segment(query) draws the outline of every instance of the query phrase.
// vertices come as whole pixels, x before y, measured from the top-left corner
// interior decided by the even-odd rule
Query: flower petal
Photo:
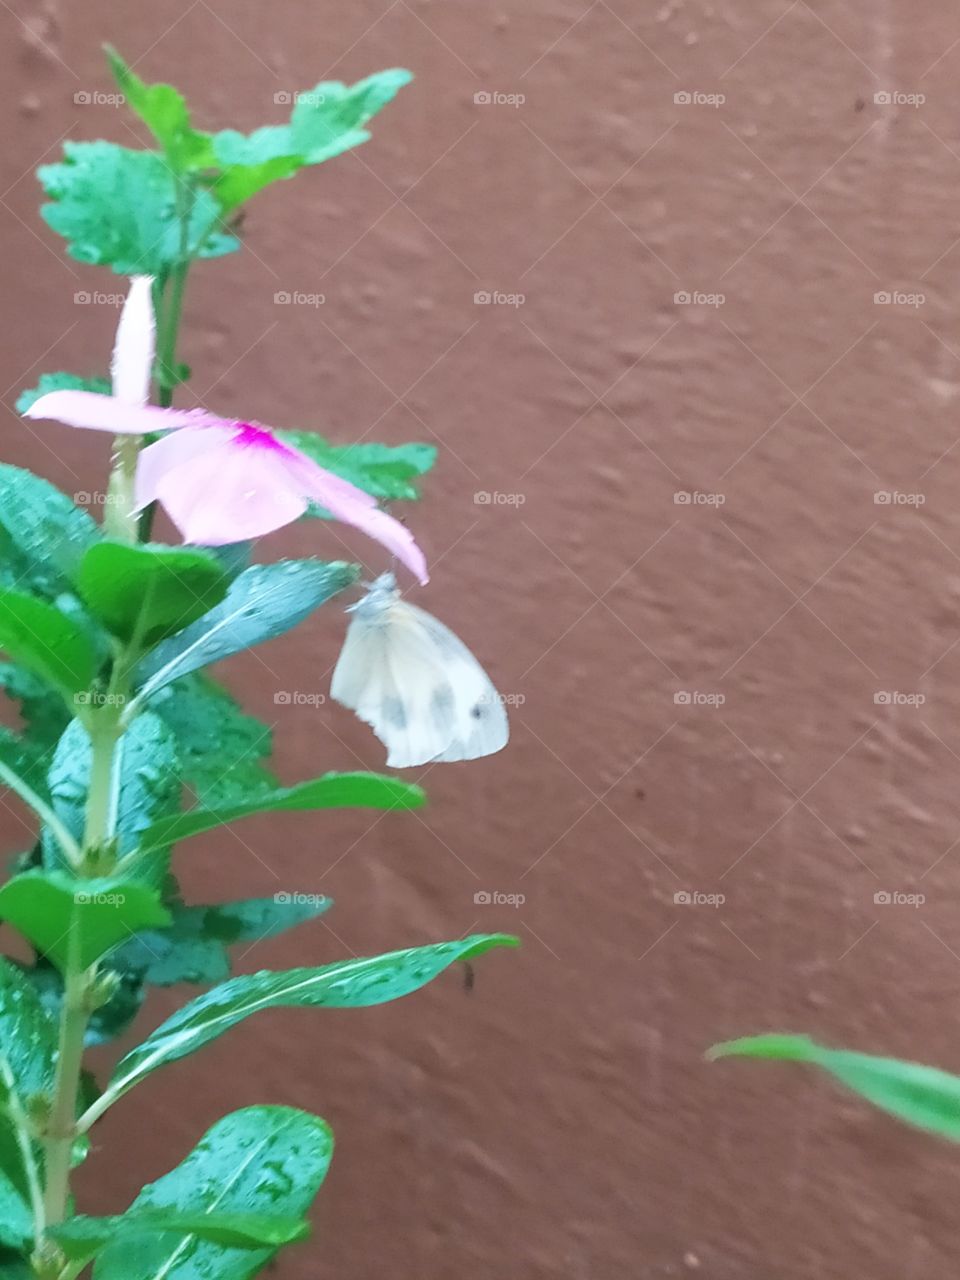
[[[381,543],[409,569],[423,585],[429,581],[425,557],[409,529],[398,520],[379,508],[375,499],[349,482],[319,466],[305,454],[292,446],[286,446],[292,457],[291,462],[305,493],[338,520],[352,525]]]
[[[130,404],[110,396],[98,393],[78,390],[52,391],[37,399],[24,415],[32,419],[52,419],[74,427],[107,431],[113,434],[144,434],[188,426],[223,425],[223,420],[199,410],[185,410],[163,409],[155,406]]]
[[[135,486],[136,511],[160,499],[160,484],[166,474],[179,465],[189,463],[213,447],[227,444],[233,439],[234,431],[229,427],[187,428],[171,432],[142,450],[138,456]]]
[[[129,404],[145,405],[149,401],[155,345],[155,320],[151,289],[154,278],[147,276],[134,276],[118,324],[111,365],[112,387],[113,396]]]
[[[308,503],[279,458],[238,447],[232,438],[224,439],[222,433],[205,429],[190,433],[203,448],[186,456],[186,448],[170,469],[156,469],[151,477],[157,496],[186,542],[213,546],[254,539],[294,521],[305,512]],[[217,437],[211,446],[203,441],[214,433]]]

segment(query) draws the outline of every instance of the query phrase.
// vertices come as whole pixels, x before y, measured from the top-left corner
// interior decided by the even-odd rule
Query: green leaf
[[[91,547],[84,557],[79,569],[78,588],[84,602],[112,633],[127,642],[134,640],[149,646],[176,633],[205,614],[225,597],[229,581],[228,574],[214,556],[196,548],[103,541]]]
[[[134,718],[120,740],[116,754],[115,772],[119,785],[115,790],[115,829],[121,854],[129,853],[138,843],[142,832],[153,823],[179,809],[182,789],[176,745],[170,729],[154,714],[147,712]],[[90,738],[81,723],[73,720],[58,744],[48,778],[54,811],[77,841],[82,840],[91,761]],[[147,884],[160,888],[165,880],[168,862],[168,851],[156,849],[151,857],[139,861],[132,875]],[[57,866],[62,860],[48,837],[45,841],[45,861],[48,866]]]
[[[12,554],[16,556],[16,577],[2,577],[6,585],[28,588],[49,600],[55,599],[58,593],[69,590],[83,554],[100,536],[99,528],[92,518],[52,485],[28,471],[6,464],[0,464],[0,528],[3,532],[3,558],[6,562]]]
[[[279,1240],[259,1248],[235,1248],[198,1237],[198,1220],[204,1216],[233,1219],[234,1230],[243,1219],[249,1233],[259,1218],[262,1231],[265,1216],[281,1217],[279,1234],[297,1231],[326,1174],[332,1156],[333,1136],[325,1121],[293,1108],[256,1106],[232,1113],[217,1122],[183,1163],[162,1178],[144,1188],[128,1212],[136,1215],[175,1212],[190,1214],[190,1230],[112,1240],[99,1257],[94,1280],[196,1280],[244,1280],[258,1273],[275,1253]]]
[[[302,1007],[357,1008],[385,1003],[420,989],[455,961],[469,960],[496,946],[518,946],[518,940],[507,935],[471,935],[458,941],[423,946],[372,957],[346,960],[318,968],[303,968],[280,972],[264,972],[233,978],[185,1005],[121,1060],[99,1102],[87,1114],[91,1120],[157,1068],[193,1053],[254,1013],[275,1007]]]
[[[188,906],[176,902],[169,906],[172,918],[170,927],[161,931],[150,931],[132,938],[112,955],[111,967],[138,972],[146,983],[157,986],[167,986],[183,982],[208,984],[223,981],[230,973],[229,945],[245,942],[255,943],[284,932],[324,913],[332,904],[330,899],[319,895],[281,893],[272,898],[242,900],[227,904]]]
[[[262,127],[248,136],[229,129],[213,136],[214,156],[224,170],[214,183],[213,192],[224,211],[232,209],[273,181],[289,177],[301,167],[320,163],[367,141],[371,135],[362,127],[389,102],[413,77],[407,70],[391,69],[374,75],[349,86],[339,82],[321,82],[312,91],[297,94],[289,124]]]
[[[66,372],[42,373],[36,387],[21,392],[15,403],[15,411],[22,416],[42,396],[54,391],[65,390],[83,390],[107,395],[111,394],[111,381],[105,377],[92,377],[86,378]]]
[[[63,972],[71,961],[86,969],[107,952],[139,930],[166,925],[170,920],[169,913],[161,906],[158,893],[145,885],[120,876],[92,878],[79,881],[61,870],[38,870],[23,872],[0,887],[0,919],[8,921]]]
[[[18,1250],[8,1250],[0,1247],[0,1275],[5,1280],[36,1280],[36,1274],[25,1256]]]
[[[855,1093],[903,1121],[960,1142],[960,1077],[926,1065],[843,1050],[834,1050],[817,1044],[804,1035],[768,1034],[742,1038],[716,1045],[707,1053],[710,1059],[736,1056],[805,1062],[819,1067]]]
[[[67,240],[69,255],[84,263],[110,266],[118,274],[164,275],[181,257],[181,233],[177,215],[176,178],[164,158],[152,152],[131,150],[106,141],[74,142],[64,142],[64,162],[38,168],[39,181],[54,203],[43,205],[40,212],[51,228]],[[210,192],[201,189],[194,194],[188,229],[189,256],[216,257],[240,248],[235,237],[215,231],[219,223],[219,207]]]
[[[0,1245],[8,1245],[16,1249],[24,1248],[32,1233],[32,1214],[29,1207],[31,1178],[38,1183],[42,1180],[39,1147],[24,1129],[28,1100],[35,1095],[49,1096],[53,1087],[57,1038],[56,1023],[43,1007],[34,989],[16,966],[0,957]]]
[[[239,575],[231,585],[224,600],[207,614],[180,633],[159,645],[140,667],[138,674],[143,683],[139,697],[146,700],[172,681],[226,657],[275,637],[293,628],[324,602],[357,580],[358,567],[346,563],[301,560],[254,566]]]
[[[193,129],[186,103],[182,95],[170,85],[162,83],[147,85],[123,60],[116,50],[107,44],[105,51],[116,81],[129,106],[144,122],[160,144],[170,165],[179,173],[212,166],[214,162],[211,135]]]
[[[20,715],[24,725],[23,739],[27,745],[41,756],[50,756],[70,717],[69,711],[65,708],[61,697],[42,680],[31,672],[13,663],[0,662],[0,686],[8,696],[19,704]]]
[[[25,593],[9,589],[0,589],[0,647],[15,660],[59,690],[66,701],[72,701],[92,683],[97,664],[96,654],[85,631],[55,607]]]
[[[417,479],[430,471],[436,461],[437,451],[436,446],[414,442],[395,446],[373,443],[362,443],[351,445],[333,445],[313,431],[287,431],[279,433],[282,438],[299,449],[320,465],[347,480],[369,494],[383,500],[416,499],[421,497]]]
[[[207,675],[193,673],[164,688],[151,699],[150,707],[173,733],[181,760],[181,774],[195,791],[201,803],[213,807],[221,806],[277,787],[277,779],[262,762],[271,753],[271,732],[269,726],[243,712],[229,693]]]
[[[362,772],[349,773],[330,773],[294,786],[260,794],[246,801],[216,809],[195,809],[163,819],[143,832],[141,850],[147,855],[156,847],[166,847],[183,839],[226,825],[244,817],[270,812],[315,810],[333,808],[415,809],[424,806],[425,795],[421,788],[390,777]]]
[[[129,1241],[130,1237],[174,1232],[181,1236],[190,1236],[234,1249],[274,1249],[305,1238],[309,1233],[309,1225],[304,1219],[260,1213],[185,1212],[172,1209],[146,1210],[138,1211],[131,1209],[125,1215],[97,1218],[80,1215],[48,1229],[47,1233],[60,1245],[66,1258],[76,1263],[87,1263],[98,1255],[112,1241]]]

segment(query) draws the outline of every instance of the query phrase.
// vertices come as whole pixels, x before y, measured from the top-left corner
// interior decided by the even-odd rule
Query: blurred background
[[[512,702],[510,749],[478,763],[417,770],[431,798],[423,815],[282,815],[192,842],[178,866],[191,900],[297,891],[334,896],[328,917],[236,957],[239,971],[313,963],[499,928],[519,933],[524,948],[482,958],[471,991],[455,971],[406,1001],[367,1011],[266,1013],[150,1081],[108,1115],[79,1191],[87,1212],[118,1211],[141,1183],[176,1164],[222,1111],[277,1100],[323,1113],[339,1147],[317,1207],[315,1238],[279,1262],[281,1280],[553,1280],[913,1278],[951,1274],[959,1255],[960,1156],[792,1067],[701,1060],[712,1041],[769,1028],[810,1032],[827,1043],[960,1067],[954,1014],[960,1007],[960,447],[960,109],[960,17],[947,3],[629,0],[287,0],[283,3],[14,0],[3,6],[1,215],[4,242],[3,455],[75,493],[101,484],[108,442],[50,424],[26,428],[11,405],[43,370],[105,373],[117,308],[74,298],[124,287],[106,271],[74,264],[39,218],[35,165],[57,158],[64,137],[135,141],[130,118],[97,95],[112,92],[99,45],[109,39],[146,79],[170,79],[188,94],[199,126],[248,128],[287,118],[289,94],[401,64],[417,78],[373,124],[373,142],[256,198],[246,218],[244,252],[193,271],[180,352],[195,372],[180,401],[334,438],[436,442],[440,460],[409,520],[432,562],[433,582],[411,596],[462,635]],[[287,782],[331,768],[384,767],[380,743],[342,707],[275,700],[278,692],[325,695],[346,622],[334,604],[291,635],[220,669],[224,680],[276,729],[276,768]],[[308,522],[273,538],[265,555],[344,554],[328,527]],[[167,991],[139,1017],[137,1039],[182,997]],[[374,545],[357,537],[349,550],[378,571]],[[25,831],[7,815],[3,844],[20,849]],[[275,302],[293,291],[324,296],[321,304]]]

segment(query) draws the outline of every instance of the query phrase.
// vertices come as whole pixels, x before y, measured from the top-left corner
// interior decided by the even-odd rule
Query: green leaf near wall
[[[126,103],[145,123],[159,143],[171,167],[179,173],[212,167],[214,160],[210,134],[193,129],[185,99],[176,89],[165,83],[147,84],[127,65],[117,51],[108,45],[106,54],[118,86],[126,99]]]
[[[437,450],[433,445],[413,442],[394,446],[376,443],[360,443],[352,445],[334,445],[313,431],[288,431],[279,433],[282,438],[299,449],[319,465],[335,473],[380,500],[414,500],[420,497],[419,479],[430,471],[436,462]],[[315,507],[310,514],[326,514]]]
[[[100,530],[93,518],[51,484],[27,471],[7,464],[0,464],[0,528],[5,562],[16,556],[15,576],[3,577],[4,584],[33,592],[49,601],[55,599],[59,593],[71,590],[82,555],[100,538]]]
[[[0,648],[17,662],[57,689],[68,703],[76,701],[78,695],[90,688],[98,663],[97,654],[85,630],[53,605],[20,591],[0,587]]]

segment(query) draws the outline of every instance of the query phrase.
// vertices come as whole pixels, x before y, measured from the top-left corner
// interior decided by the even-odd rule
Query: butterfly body
[[[331,695],[367,722],[388,749],[388,766],[402,768],[428,763],[472,759],[499,751],[508,741],[509,729],[502,699],[472,653],[453,632],[430,614],[402,599],[392,572],[377,577],[362,600],[351,607],[352,621],[331,684]]]

